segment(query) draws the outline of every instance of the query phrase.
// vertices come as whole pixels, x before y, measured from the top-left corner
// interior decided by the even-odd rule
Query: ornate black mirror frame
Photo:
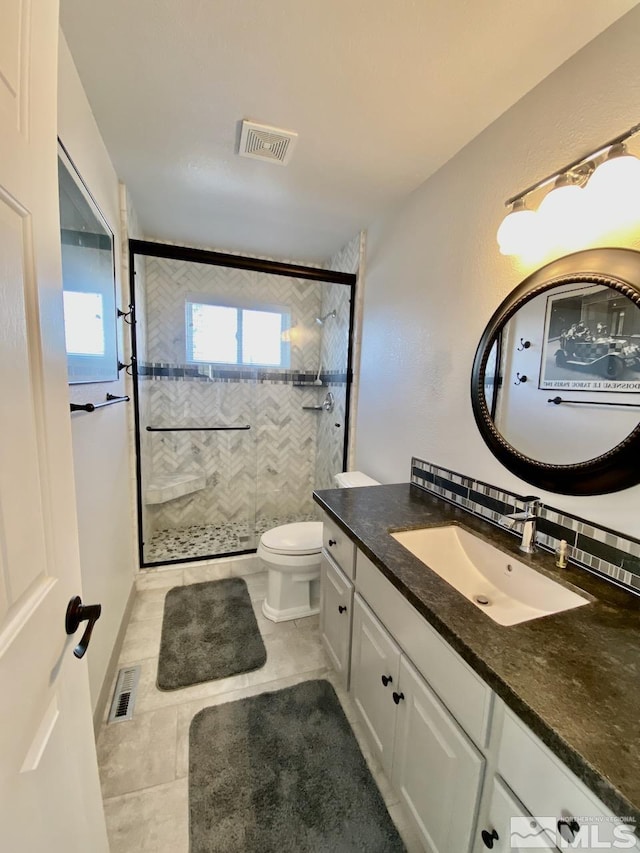
[[[578,252],[549,263],[529,276],[508,295],[490,319],[477,348],[472,371],[471,392],[473,413],[482,437],[494,455],[506,468],[531,485],[556,493],[575,495],[597,495],[621,490],[640,483],[640,424],[621,442],[602,455],[581,463],[562,465],[540,462],[524,455],[507,442],[495,426],[491,412],[486,403],[484,387],[485,371],[491,349],[499,333],[522,306],[537,296],[558,286],[575,283],[602,285],[616,290],[640,307],[640,252],[622,248],[604,248]]]

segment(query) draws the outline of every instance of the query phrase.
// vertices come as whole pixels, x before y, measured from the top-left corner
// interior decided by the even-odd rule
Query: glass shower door
[[[278,525],[316,518],[312,489],[331,487],[335,473],[343,469],[348,409],[351,288],[344,283],[319,279],[315,268],[309,277],[274,273],[252,268],[236,268],[230,255],[224,265],[202,252],[203,262],[172,255],[188,251],[173,247],[157,256],[154,244],[141,244],[145,254],[134,253],[133,289],[135,306],[136,426],[141,565],[146,566],[254,552],[262,532]],[[346,274],[326,273],[336,279]]]
[[[132,286],[135,305],[135,340],[140,542],[141,565],[145,566],[242,553],[255,549],[256,487],[256,384],[237,381],[223,369],[214,370],[214,362],[229,358],[227,350],[234,348],[236,329],[222,329],[216,320],[234,312],[224,308],[216,311],[211,303],[212,275],[218,268],[190,261],[135,254]],[[232,283],[229,271],[223,270],[215,277],[229,287]]]

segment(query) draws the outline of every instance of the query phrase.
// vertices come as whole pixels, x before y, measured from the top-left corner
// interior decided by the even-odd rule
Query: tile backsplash
[[[598,573],[640,595],[640,541],[574,516],[554,507],[542,503],[538,516],[536,543],[544,549],[554,553],[563,538],[569,545],[569,559],[571,563]],[[524,510],[531,496],[522,496],[417,458],[411,458],[411,483],[458,506],[497,525],[501,516]],[[516,535],[521,535],[516,531],[510,531]]]

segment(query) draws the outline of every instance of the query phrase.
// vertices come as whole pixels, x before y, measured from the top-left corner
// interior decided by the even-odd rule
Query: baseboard
[[[94,731],[96,738],[105,715],[107,704],[111,698],[110,694],[116,672],[117,662],[121,651],[126,630],[128,626],[136,595],[135,581],[131,588],[107,668],[93,716]]]

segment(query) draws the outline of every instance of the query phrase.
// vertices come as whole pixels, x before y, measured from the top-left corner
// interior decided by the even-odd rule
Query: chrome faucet
[[[539,508],[541,503],[539,498],[535,497],[529,497],[522,499],[526,504],[525,510],[502,516],[499,520],[500,525],[510,530],[514,530],[521,526],[522,535],[519,550],[529,554],[535,551],[536,526]]]

